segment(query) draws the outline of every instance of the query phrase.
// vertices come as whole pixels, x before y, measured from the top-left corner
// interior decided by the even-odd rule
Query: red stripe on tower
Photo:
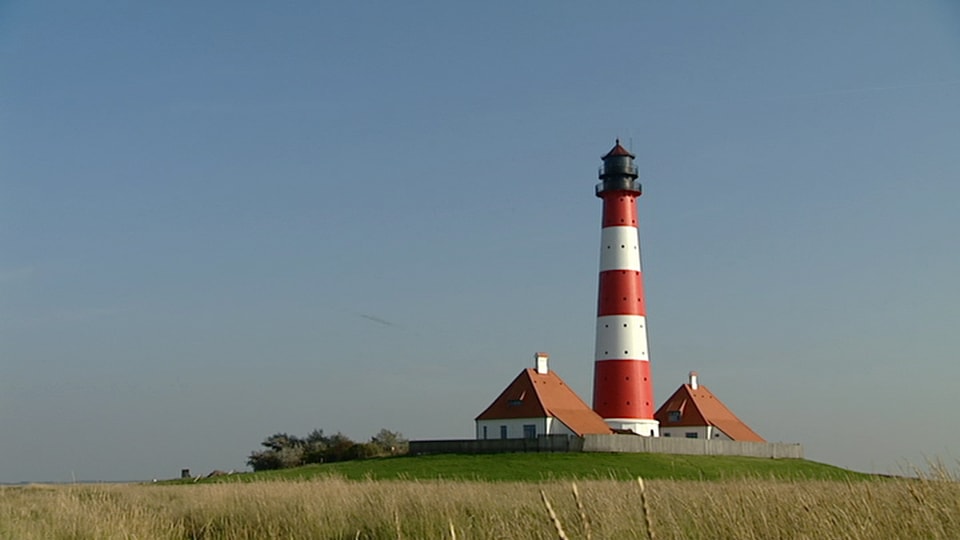
[[[652,384],[647,347],[646,318],[641,269],[636,199],[642,194],[632,154],[617,141],[615,147],[603,157],[603,167],[599,176],[601,181],[596,187],[596,195],[603,200],[603,208],[595,360],[593,409],[614,429],[631,431],[644,436],[659,436],[659,424],[654,418]]]

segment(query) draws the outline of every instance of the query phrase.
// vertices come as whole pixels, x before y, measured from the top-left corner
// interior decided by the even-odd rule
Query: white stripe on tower
[[[595,358],[598,361],[616,359],[631,359],[645,361],[649,361],[645,324],[646,320],[645,316],[629,315],[611,315],[597,318]]]
[[[638,228],[631,226],[613,226],[601,228],[601,245],[600,272],[611,270],[624,270],[641,271],[638,235]]]

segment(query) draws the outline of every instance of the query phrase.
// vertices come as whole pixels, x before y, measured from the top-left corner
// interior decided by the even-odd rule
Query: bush
[[[255,471],[274,470],[283,468],[283,464],[277,451],[271,449],[269,450],[252,452],[246,463]]]
[[[383,455],[395,455],[406,454],[409,450],[409,442],[400,432],[393,432],[386,429],[382,429],[369,441],[373,444],[379,447]]]
[[[363,459],[367,459],[375,457],[380,457],[386,455],[381,448],[381,447],[373,443],[356,443],[351,446],[347,453],[346,460]]]
[[[324,435],[323,430],[315,429],[304,439],[285,433],[277,433],[266,438],[261,444],[266,450],[252,452],[246,462],[256,471],[270,470],[302,466],[306,464],[344,461],[392,455],[405,454],[408,449],[408,441],[400,433],[382,429],[367,443],[356,443],[344,434],[339,432],[329,437]]]

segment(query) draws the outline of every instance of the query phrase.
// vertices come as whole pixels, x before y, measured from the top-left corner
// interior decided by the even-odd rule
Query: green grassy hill
[[[263,481],[308,479],[328,475],[352,479],[391,480],[395,479],[414,480],[434,479],[488,481],[532,481],[566,479],[634,479],[639,476],[648,479],[708,480],[751,478],[755,479],[782,479],[855,480],[869,478],[873,476],[815,462],[795,459],[774,459],[728,456],[703,456],[635,453],[515,453],[509,454],[403,456],[307,466],[291,469],[238,474],[210,479],[203,482]]]

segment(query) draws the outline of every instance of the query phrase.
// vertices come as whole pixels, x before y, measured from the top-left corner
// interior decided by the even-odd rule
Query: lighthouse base
[[[631,431],[638,435],[652,437],[659,437],[659,421],[652,419],[606,418],[604,420],[608,426],[615,430],[620,430]]]

